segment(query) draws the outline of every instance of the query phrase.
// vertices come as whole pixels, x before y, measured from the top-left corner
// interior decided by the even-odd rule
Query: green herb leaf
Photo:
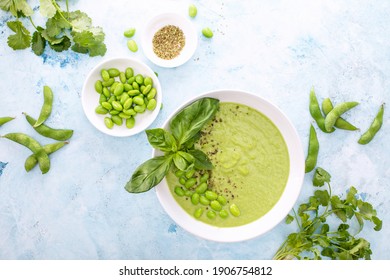
[[[177,150],[177,146],[176,141],[172,134],[170,132],[160,128],[155,128],[157,129],[151,129],[144,131],[146,132],[149,143],[155,148],[160,150],[164,152],[176,152]]]
[[[195,168],[199,169],[200,170],[209,170],[213,169],[213,165],[212,164],[205,153],[203,151],[196,149],[192,150],[190,150],[187,152],[193,156],[195,160],[194,164]]]
[[[32,9],[29,5],[26,0],[0,0],[0,8],[5,11],[10,11],[13,16],[18,17],[19,15],[24,16],[30,16],[34,13]]]
[[[170,129],[173,135],[178,142],[179,148],[185,143],[197,134],[204,126],[204,125],[214,117],[219,107],[219,100],[212,98],[203,98],[194,102],[182,110],[171,120],[170,125]]]
[[[294,221],[294,216],[293,216],[289,214],[289,215],[286,216],[285,223],[288,224],[289,224]]]
[[[56,9],[51,0],[40,0],[40,12],[44,17],[51,18],[56,14]]]
[[[7,24],[10,29],[16,33],[17,34],[11,35],[8,38],[8,44],[12,49],[17,50],[24,49],[30,47],[31,42],[31,38],[30,33],[23,25],[22,22],[18,21],[11,21],[7,22]]]
[[[46,23],[46,32],[48,37],[55,37],[59,35],[66,29],[70,29],[72,27],[71,26],[68,21],[63,18],[59,12],[56,12],[54,16],[48,19]]]
[[[316,190],[314,194],[316,198],[317,198],[319,203],[323,206],[327,206],[329,204],[330,198],[329,194],[327,190]]]
[[[50,43],[49,45],[53,50],[57,52],[61,52],[69,49],[71,45],[71,42],[69,38],[70,37],[64,36],[62,38],[61,36],[61,41],[54,44],[55,43]]]
[[[33,34],[32,41],[32,49],[35,54],[39,56],[43,54],[46,44],[46,40],[42,37],[41,32],[37,31],[36,30]]]
[[[313,181],[313,185],[316,186],[323,186],[325,182],[330,183],[331,176],[328,172],[323,169],[319,167],[318,167],[315,172],[314,174]]]
[[[90,17],[85,13],[79,10],[71,12],[68,15],[68,19],[71,24],[72,28],[72,31],[77,32],[81,32],[90,29],[92,26],[92,21]]]
[[[103,56],[106,52],[107,48],[103,41],[104,41],[104,34],[101,28],[95,28],[80,32],[72,32],[73,40],[75,44],[72,47],[72,51],[84,53],[88,52],[91,57],[100,55]]]
[[[194,157],[190,154],[182,151],[178,151],[178,152],[174,154],[173,159],[175,165],[179,170],[186,171],[193,168],[194,166],[194,161],[195,161]]]
[[[161,156],[155,157],[145,162],[138,167],[133,174],[131,180],[126,184],[125,188],[128,192],[133,193],[138,193],[145,192],[149,190],[158,184],[165,176],[168,172],[171,166],[173,155],[167,156]]]

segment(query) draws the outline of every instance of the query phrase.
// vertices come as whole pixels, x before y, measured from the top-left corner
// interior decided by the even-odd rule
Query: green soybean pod
[[[102,82],[101,80],[97,80],[95,83],[95,91],[99,93],[100,94],[102,93],[103,87]]]
[[[329,112],[325,118],[325,128],[328,132],[332,131],[333,127],[335,124],[335,123],[340,116],[351,109],[355,107],[360,103],[356,102],[344,102],[339,104],[338,104]]]
[[[377,114],[367,131],[362,134],[358,141],[358,143],[364,145],[369,143],[374,137],[380,129],[383,123],[384,108],[384,104],[382,104]]]
[[[219,216],[224,219],[226,219],[229,215],[228,211],[223,209],[223,211],[222,209],[219,213]]]
[[[194,4],[190,4],[189,6],[189,10],[188,11],[189,15],[191,18],[195,18],[197,14],[197,8]]]
[[[104,115],[108,113],[108,110],[101,105],[100,105],[95,108],[95,112],[98,114]]]
[[[0,126],[4,125],[4,124],[13,120],[15,118],[13,117],[0,117]]]
[[[123,123],[123,119],[117,115],[113,115],[111,118],[114,124],[119,125],[117,126],[121,126]]]
[[[128,49],[133,52],[137,52],[138,51],[138,47],[136,42],[133,40],[128,40],[127,43]]]
[[[197,193],[193,193],[191,197],[191,201],[193,205],[198,205],[200,200],[200,195]]]
[[[334,125],[335,127],[340,129],[354,131],[359,129],[344,119],[340,117],[336,120],[336,121]],[[327,98],[323,100],[322,105],[322,110],[325,115],[325,116],[333,109],[333,105],[330,99],[328,98]]]
[[[208,27],[206,27],[202,29],[202,34],[207,38],[212,38],[213,36],[213,31]]]
[[[317,163],[317,159],[319,151],[319,144],[316,131],[315,130],[312,124],[310,127],[309,141],[308,150],[307,156],[305,162],[305,173],[312,171],[315,167]]]
[[[328,131],[325,128],[325,119],[322,114],[313,86],[310,92],[309,109],[309,111],[310,113],[313,118],[317,124],[320,129],[324,132],[329,133],[327,132],[332,132],[332,130]]]
[[[50,168],[50,160],[48,156],[45,152],[43,148],[35,139],[30,136],[23,133],[10,133],[3,136],[2,137],[10,140],[26,147],[32,151],[36,157],[42,174],[44,174],[48,172]]]
[[[209,210],[206,215],[209,219],[215,219],[216,218],[216,214],[213,210]]]
[[[152,99],[148,101],[147,108],[149,111],[153,111],[156,107],[157,103],[156,99]]]
[[[184,185],[187,189],[193,187],[196,183],[197,182],[196,178],[191,178],[187,180]]]
[[[129,117],[131,118],[126,119],[126,127],[130,129],[134,127],[135,123],[135,118],[133,117]]]
[[[37,127],[47,120],[50,115],[52,110],[53,98],[53,93],[50,87],[46,86],[45,85],[43,89],[44,101],[43,106],[42,106],[40,114],[36,122],[36,123],[32,126]]]
[[[134,71],[131,67],[127,67],[125,71],[125,75],[127,79],[129,79],[134,76]],[[133,82],[132,80],[131,84]]]
[[[241,213],[237,205],[233,203],[234,204],[231,204],[229,208],[230,212],[233,216],[238,217],[242,214]]]
[[[34,123],[37,121],[26,113],[22,113],[24,114],[27,121],[40,135],[53,139],[60,141],[64,141],[67,140],[72,137],[73,133],[73,130],[69,129],[55,129],[43,124],[37,127],[34,127]]]
[[[112,129],[114,125],[114,124],[111,118],[109,117],[105,117],[104,119],[104,123],[108,129]]]
[[[103,80],[104,81],[108,81],[110,78],[110,76],[107,70],[103,69],[101,71],[101,76]]]
[[[46,154],[49,155],[57,151],[70,142],[57,142],[55,143],[54,143],[43,146],[43,149]],[[32,170],[36,165],[38,162],[38,161],[37,157],[33,154],[26,159],[25,164],[25,170],[28,172]]]
[[[128,38],[129,38],[133,37],[136,31],[136,30],[135,28],[131,28],[124,31],[124,36]]]
[[[175,194],[181,197],[184,196],[184,192],[183,188],[178,186],[179,187],[175,187],[174,190]]]
[[[208,187],[206,183],[201,183],[195,190],[196,193],[201,194],[205,193]]]
[[[206,206],[210,204],[210,200],[205,197],[206,196],[201,195],[200,198],[200,200],[199,200],[201,204]]]
[[[217,200],[218,196],[218,194],[213,191],[209,190],[208,189],[205,193],[206,198],[210,200]]]
[[[204,211],[202,208],[199,208],[195,210],[194,215],[195,218],[199,219],[202,215]]]
[[[120,75],[120,71],[116,68],[112,68],[108,69],[109,76],[112,78],[117,77]]]

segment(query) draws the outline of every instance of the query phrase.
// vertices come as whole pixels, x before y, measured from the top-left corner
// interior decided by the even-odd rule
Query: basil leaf
[[[172,163],[172,155],[167,156],[160,156],[150,159],[139,166],[135,171],[132,176],[130,181],[126,184],[125,188],[128,192],[133,193],[139,193],[148,191],[162,181],[162,180],[168,172]]]
[[[197,149],[193,150],[190,150],[187,152],[193,156],[195,160],[194,164],[195,168],[202,170],[211,170],[213,167],[212,163],[209,160],[207,156],[203,151]]]
[[[179,170],[186,171],[191,168],[193,168],[195,159],[194,158],[191,154],[182,151],[178,151],[178,152],[174,154],[173,160],[175,165]]]
[[[206,123],[214,117],[219,107],[219,100],[212,98],[203,98],[194,102],[182,110],[175,116],[173,118],[170,123],[170,129],[173,135],[179,143],[179,149],[181,145],[189,140],[193,137],[203,128]]]
[[[152,129],[146,130],[146,132],[148,139],[149,143],[155,148],[165,152],[169,152],[171,151],[176,152],[177,150],[177,146],[176,141],[172,134],[170,132],[160,128],[155,128],[157,129]]]
[[[188,149],[193,149],[196,142],[200,139],[201,135],[200,131],[197,133],[190,139],[185,143],[185,148]]]

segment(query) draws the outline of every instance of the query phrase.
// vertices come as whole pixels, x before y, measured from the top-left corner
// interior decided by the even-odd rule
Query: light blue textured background
[[[362,103],[347,115],[348,119],[363,130],[369,126],[381,103],[390,104],[390,1],[336,1],[256,1],[203,0],[195,1],[74,1],[70,0],[70,9],[86,11],[95,24],[104,28],[108,50],[106,56],[93,58],[71,52],[56,53],[48,48],[40,58],[29,50],[13,51],[5,43],[10,32],[6,24],[10,15],[0,10],[0,116],[10,115],[18,118],[0,128],[0,134],[18,131],[33,135],[44,144],[52,142],[36,134],[20,114],[25,111],[34,116],[38,116],[43,99],[42,87],[47,84],[53,89],[55,96],[53,112],[48,122],[50,126],[73,128],[75,132],[70,144],[52,156],[52,169],[44,177],[37,168],[27,174],[24,170],[24,160],[30,153],[26,148],[0,138],[0,259],[270,259],[287,235],[295,229],[294,225],[280,224],[270,232],[253,240],[231,244],[221,244],[200,239],[188,233],[174,223],[161,207],[154,191],[137,195],[128,194],[123,187],[136,167],[152,155],[144,133],[128,138],[114,138],[100,133],[88,121],[83,112],[80,99],[82,85],[87,74],[99,61],[115,56],[135,57],[145,62],[158,73],[163,87],[164,107],[151,127],[160,127],[170,113],[184,101],[203,92],[223,88],[235,88],[253,92],[273,102],[284,111],[296,127],[306,151],[309,127],[311,120],[308,109],[309,90],[313,85],[320,100],[329,96],[335,103],[354,100]],[[334,193],[343,194],[350,185],[357,186],[362,198],[373,203],[384,223],[382,231],[374,232],[369,224],[362,234],[371,242],[374,259],[390,259],[389,233],[390,171],[389,146],[390,140],[389,115],[386,110],[383,127],[374,140],[367,146],[356,144],[361,132],[336,131],[328,136],[318,130],[321,147],[318,163],[332,174]],[[149,17],[162,11],[173,10],[185,15],[190,2],[197,4],[199,14],[193,22],[199,33],[199,45],[192,59],[176,69],[166,69],[155,66],[144,57],[141,48],[135,55],[127,49],[123,31],[130,27],[136,27],[138,31],[134,38],[140,44],[140,32]],[[303,202],[312,193],[311,174],[307,174],[298,202]],[[215,35],[211,40],[202,37],[199,30],[206,26],[212,27]],[[35,18],[37,24],[44,24],[38,14]],[[35,9],[40,1],[29,1]]]

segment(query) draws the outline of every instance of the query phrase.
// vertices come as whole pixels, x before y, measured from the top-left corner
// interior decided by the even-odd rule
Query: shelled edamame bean
[[[136,122],[135,117],[139,114],[149,111],[155,110],[157,103],[156,97],[157,95],[157,90],[153,85],[153,79],[150,77],[135,73],[133,68],[129,67],[122,71],[116,68],[104,69],[100,70],[101,78],[102,79],[95,82],[95,89],[98,94],[100,94],[99,100],[99,104],[95,109],[95,113],[102,115],[104,115],[104,123],[107,128],[112,129],[115,125],[122,126],[125,122],[125,126],[129,129],[133,128]]]

